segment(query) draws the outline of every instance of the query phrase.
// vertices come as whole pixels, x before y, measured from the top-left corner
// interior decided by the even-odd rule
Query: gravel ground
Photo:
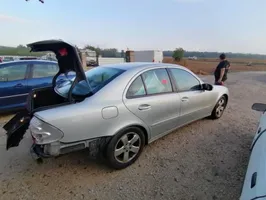
[[[19,147],[6,151],[4,131],[0,130],[0,200],[25,199],[88,199],[109,200],[142,199],[209,200],[216,199],[233,200],[239,198],[249,155],[249,147],[256,129],[259,113],[251,110],[251,105],[255,102],[264,102],[266,95],[266,73],[256,72],[247,73],[230,73],[227,85],[231,95],[228,107],[222,118],[214,121],[206,119],[198,121],[180,129],[151,144],[145,148],[143,153],[134,165],[123,170],[115,171],[106,167],[101,160],[93,160],[88,158],[85,152],[79,152],[52,159],[45,160],[44,164],[39,165],[34,162],[29,154],[30,139],[28,134]],[[207,82],[212,82],[212,77],[203,77]]]

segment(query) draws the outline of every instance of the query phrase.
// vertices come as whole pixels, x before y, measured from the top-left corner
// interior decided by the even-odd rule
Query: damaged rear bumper
[[[44,158],[56,157],[60,155],[63,155],[68,153],[86,149],[90,150],[88,151],[90,156],[95,157],[101,152],[105,151],[105,148],[108,142],[110,141],[111,137],[101,137],[99,138],[98,138],[82,141],[70,143],[66,143],[56,142],[48,144],[42,145],[37,144],[33,144],[30,150],[32,156],[35,160],[39,161]]]

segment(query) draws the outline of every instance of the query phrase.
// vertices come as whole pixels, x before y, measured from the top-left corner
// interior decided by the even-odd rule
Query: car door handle
[[[147,110],[151,108],[151,106],[147,104],[143,104],[139,106],[138,109],[141,110]]]
[[[252,188],[256,185],[257,179],[257,172],[254,172],[252,175],[251,180],[251,184],[250,188]]]
[[[188,97],[184,97],[180,100],[183,102],[189,101],[189,98]]]
[[[17,84],[13,87],[18,88],[22,87],[24,86],[20,83],[18,84]]]

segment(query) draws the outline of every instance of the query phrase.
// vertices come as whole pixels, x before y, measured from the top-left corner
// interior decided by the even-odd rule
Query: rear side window
[[[137,77],[139,78],[136,78],[130,86],[127,92],[126,96],[129,97],[134,97],[146,95],[145,88],[144,89],[144,84],[143,84],[141,76]]]
[[[128,98],[132,98],[140,96],[157,94],[161,94],[165,93],[172,92],[172,88],[171,84],[170,79],[166,70],[167,69],[154,69],[156,70],[152,70],[145,72],[140,76],[133,81],[128,90],[126,96]]]
[[[14,81],[19,80],[25,79],[27,68],[27,64],[17,64],[13,65],[9,65],[2,68],[0,68],[0,82]]]
[[[172,89],[170,79],[166,70],[167,69],[154,69],[156,70],[151,70],[143,73],[142,78],[143,76],[144,83],[146,87],[147,93],[148,94],[158,94],[163,93],[172,92]]]
[[[33,65],[33,73],[32,77],[35,78],[40,78],[54,76],[59,70],[59,69],[58,65],[50,63],[37,63]]]

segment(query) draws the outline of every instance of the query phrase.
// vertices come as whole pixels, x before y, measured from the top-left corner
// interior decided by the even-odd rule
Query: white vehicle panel
[[[266,199],[266,186],[265,188],[266,180],[266,113],[265,113],[261,115],[260,122],[251,146],[251,153],[250,155],[248,167],[246,173],[241,196],[240,200],[264,199]]]

